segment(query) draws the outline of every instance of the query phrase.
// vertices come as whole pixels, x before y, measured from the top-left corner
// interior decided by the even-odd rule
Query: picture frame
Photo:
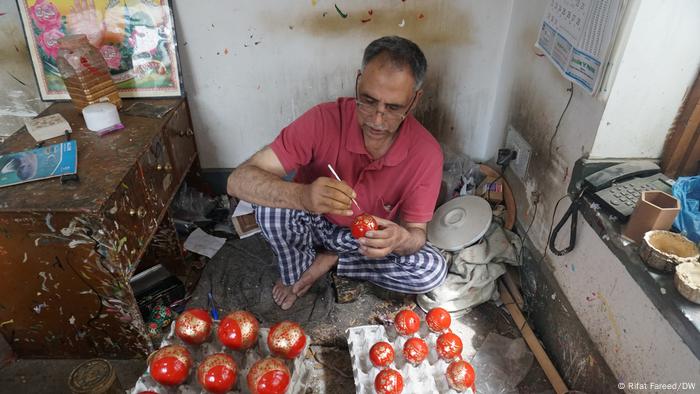
[[[173,11],[170,0],[17,0],[18,7],[41,99],[47,101],[70,99],[56,64],[56,57],[59,49],[58,40],[68,34],[86,34],[90,43],[100,51],[105,59],[121,98],[166,97],[178,97],[184,94],[177,47]]]

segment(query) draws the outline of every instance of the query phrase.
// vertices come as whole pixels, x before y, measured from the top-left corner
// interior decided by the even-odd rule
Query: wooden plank
[[[509,311],[513,320],[520,331],[524,339],[532,351],[534,355],[557,394],[563,394],[569,391],[566,385],[537,338],[525,319],[520,309],[518,308],[516,303],[504,284],[503,281],[499,280],[499,287],[501,300]]]
[[[519,290],[515,280],[514,280],[510,271],[506,271],[505,275],[502,275],[503,281],[511,295],[514,299],[516,303],[521,310],[524,308],[524,300]]]
[[[662,168],[667,176],[674,178],[680,175],[687,175],[694,174],[697,170],[697,162],[700,158],[693,155],[694,147],[697,140],[697,134],[700,128],[700,74],[699,74],[683,104],[675,121],[671,132],[667,138],[662,156]]]

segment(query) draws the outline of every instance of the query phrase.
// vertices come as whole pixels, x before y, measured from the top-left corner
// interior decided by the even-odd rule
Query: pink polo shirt
[[[282,164],[287,173],[297,169],[295,181],[307,184],[322,176],[334,178],[327,166],[330,162],[343,181],[349,184],[357,194],[356,200],[363,210],[379,217],[394,221],[399,215],[405,222],[425,223],[431,220],[441,184],[443,160],[441,148],[433,136],[411,115],[404,120],[390,149],[379,159],[373,160],[365,148],[363,135],[355,116],[356,105],[353,98],[340,98],[335,102],[323,103],[312,108],[284,128],[270,146]],[[353,217],[326,215],[328,219],[338,225],[349,226]],[[353,203],[355,214],[359,213]]]

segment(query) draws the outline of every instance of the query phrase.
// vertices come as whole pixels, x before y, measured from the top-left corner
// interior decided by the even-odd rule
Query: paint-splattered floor
[[[272,286],[277,277],[274,256],[262,237],[254,236],[246,239],[229,241],[207,265],[188,305],[192,307],[207,307],[207,293],[211,291],[220,310],[224,312],[240,309],[249,310],[259,318],[264,327],[280,320],[294,320],[300,322],[313,339],[312,347],[313,355],[307,356],[313,372],[310,393],[354,393],[351,364],[345,334],[346,329],[353,326],[378,323],[405,305],[414,305],[412,298],[392,295],[366,284],[358,301],[347,304],[336,304],[330,280],[322,280],[289,311],[282,311],[274,305],[270,296]],[[20,360],[0,369],[0,393],[68,393],[67,376],[81,360]],[[485,303],[453,323],[453,327],[462,335],[466,354],[475,355],[490,332],[512,338],[519,337],[518,331],[507,314],[493,303]],[[123,388],[131,388],[146,367],[144,360],[112,360]],[[542,370],[535,361],[518,388],[519,393],[546,393],[553,392]]]

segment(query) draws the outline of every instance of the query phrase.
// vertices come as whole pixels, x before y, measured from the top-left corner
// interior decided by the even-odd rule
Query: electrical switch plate
[[[517,156],[510,164],[511,169],[521,181],[525,181],[526,179],[529,162],[531,155],[532,149],[530,145],[522,136],[518,131],[511,126],[509,126],[507,133],[505,147],[513,150],[517,152]]]

